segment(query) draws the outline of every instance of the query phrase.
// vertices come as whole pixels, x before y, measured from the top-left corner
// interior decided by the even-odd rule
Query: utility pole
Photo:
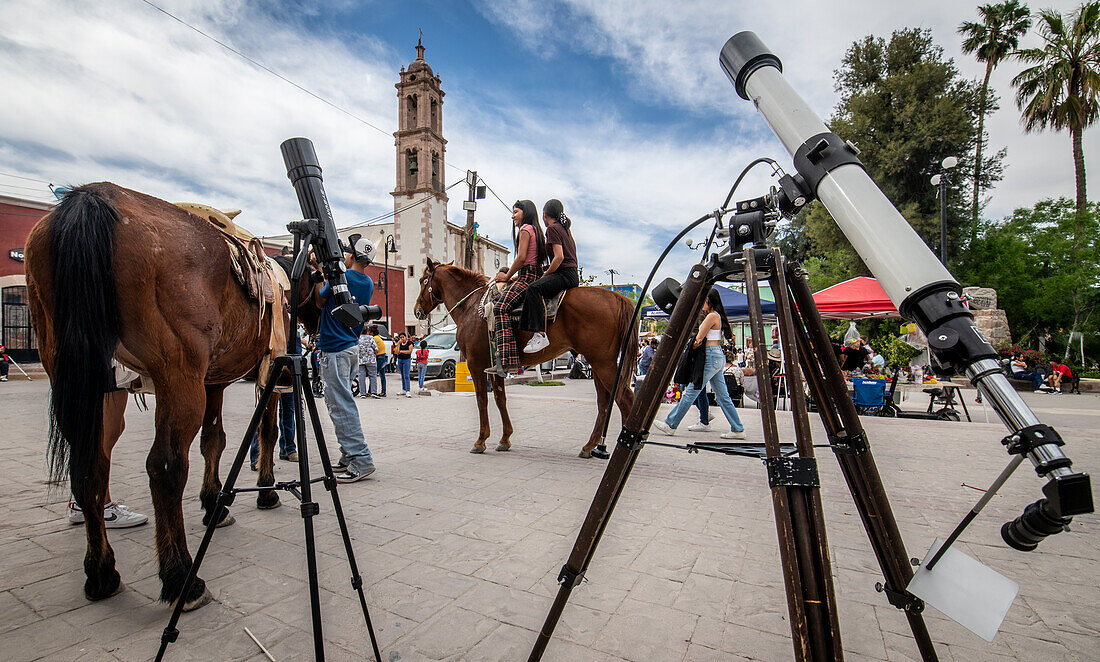
[[[477,185],[477,172],[468,170],[466,179],[468,186],[468,196],[462,207],[467,211],[467,220],[465,228],[465,249],[463,263],[464,268],[474,270],[474,262],[475,224],[474,216],[477,205],[476,201]]]
[[[614,291],[614,276],[619,273],[613,268],[607,270],[607,272],[610,276],[611,284],[611,290]]]

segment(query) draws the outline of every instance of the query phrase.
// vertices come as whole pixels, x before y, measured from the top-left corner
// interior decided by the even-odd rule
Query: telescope
[[[312,142],[308,138],[298,137],[286,140],[280,146],[288,176],[296,192],[303,215],[306,220],[288,224],[288,228],[292,233],[306,235],[305,243],[312,247],[325,278],[331,286],[336,305],[331,314],[335,319],[349,328],[357,327],[367,321],[382,318],[381,306],[374,305],[360,305],[353,300],[349,291],[345,274],[344,251],[339,238],[324,189],[320,165]],[[296,257],[293,273],[300,276],[304,268],[306,250]]]
[[[1062,451],[1063,441],[1055,430],[1041,422],[1012,387],[998,360],[998,353],[980,331],[962,297],[960,285],[868,175],[858,157],[858,148],[831,132],[783,77],[781,62],[754,33],[747,31],[733,35],[720,51],[720,63],[740,97],[753,103],[793,158],[797,174],[791,177],[806,200],[819,199],[905,319],[915,322],[928,339],[930,349],[941,366],[963,373],[988,401],[1011,433],[1001,441],[1015,457],[986,497],[968,516],[971,520],[1026,456],[1045,481],[1043,498],[1027,507],[1022,515],[1002,527],[1002,539],[1015,550],[1030,551],[1045,537],[1063,530],[1075,515],[1094,512],[1089,474],[1072,470],[1072,462]]]

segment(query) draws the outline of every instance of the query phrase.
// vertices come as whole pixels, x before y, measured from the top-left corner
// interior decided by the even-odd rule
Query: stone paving
[[[575,457],[596,415],[591,382],[571,382],[562,387],[512,386],[509,400],[516,430],[512,452],[469,455],[478,422],[472,394],[357,402],[379,470],[368,480],[340,488],[384,661],[525,659],[552,601],[559,573],[606,465]],[[792,651],[770,499],[762,466],[754,459],[689,454],[653,447],[642,452],[587,577],[575,591],[544,659],[561,661],[790,660]],[[0,384],[7,435],[0,451],[0,558],[0,660],[144,660],[153,658],[170,611],[158,600],[153,525],[109,532],[126,589],[109,600],[91,604],[82,597],[84,531],[67,523],[65,489],[49,493],[43,479],[48,384],[40,380]],[[1040,496],[1041,481],[1023,468],[960,540],[959,548],[1019,583],[1021,591],[991,645],[931,609],[925,614],[941,660],[1100,660],[1100,557],[1096,516],[1078,517],[1071,532],[1050,538],[1031,554],[1016,553],[1001,542],[998,527]],[[180,640],[169,647],[167,660],[265,660],[243,629],[248,626],[278,661],[312,659],[302,520],[286,494],[283,509],[257,512],[246,494],[233,507],[238,523],[218,531],[202,572],[217,601],[182,618]],[[922,556],[936,536],[945,536],[980,495],[962,484],[985,487],[1007,462],[1000,425],[864,419],[910,555]],[[822,486],[846,658],[851,661],[918,659],[903,616],[873,589],[880,575],[835,461],[821,449]],[[368,659],[371,653],[330,504],[321,491],[317,535],[328,660]],[[1100,396],[1028,396],[1046,422],[1059,426],[1077,467],[1100,468]],[[152,517],[144,460],[152,433],[153,413],[130,405],[125,435],[115,451],[111,489],[115,498]],[[227,391],[225,416],[230,439],[242,433],[253,402],[251,385],[238,384]],[[203,533],[197,495],[202,461],[195,443],[184,513],[192,551]],[[752,439],[760,440],[758,411],[741,412]],[[278,462],[277,477],[291,478],[293,465]],[[790,435],[789,416],[781,413],[782,430]],[[677,437],[718,437],[684,432]],[[815,419],[815,439],[825,440]]]

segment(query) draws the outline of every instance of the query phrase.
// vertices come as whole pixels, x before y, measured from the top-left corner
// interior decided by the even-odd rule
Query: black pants
[[[579,285],[579,276],[576,268],[560,268],[555,271],[540,278],[529,285],[525,292],[522,312],[518,328],[525,331],[534,332],[544,332],[546,314],[543,299],[555,296],[561,292]]]

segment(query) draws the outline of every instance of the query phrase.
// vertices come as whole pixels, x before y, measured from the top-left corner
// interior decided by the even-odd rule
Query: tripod
[[[320,231],[316,220],[290,223],[289,228],[294,235],[295,260],[291,275],[291,315],[286,354],[277,358],[254,411],[246,432],[222,487],[205,532],[183,586],[181,595],[187,595],[208,548],[222,512],[231,504],[238,493],[274,490],[284,490],[299,498],[304,528],[315,657],[318,662],[325,659],[320,605],[313,517],[320,513],[319,505],[312,500],[312,484],[321,483],[330,494],[351,572],[351,585],[357,592],[376,661],[382,661],[363,591],[363,580],[358,570],[350,537],[337,490],[337,484],[327,449],[313,393],[308,384],[307,359],[295,350],[299,285],[305,272],[306,254],[302,249],[304,234],[307,247]],[[264,413],[273,398],[277,380],[286,370],[292,380],[298,456],[299,479],[256,488],[236,488],[235,484]],[[310,477],[303,413],[303,401],[308,412],[324,474],[318,478]],[[175,628],[183,611],[183,598],[177,601],[170,619],[163,632],[156,661],[162,660],[167,646],[178,638],[179,630]]]
[[[905,611],[921,656],[927,662],[938,660],[921,614],[923,603],[904,590],[913,573],[874,461],[806,281],[804,271],[787,267],[777,249],[748,248],[743,251],[712,258],[710,266],[694,265],[679,295],[651,368],[638,393],[571,553],[558,578],[560,588],[529,657],[530,662],[540,660],[573,588],[581,583],[654,419],[664,390],[691,335],[691,328],[712,285],[719,280],[744,280],[748,294],[757,365],[766,365],[766,349],[758,282],[763,275],[776,293],[777,314],[795,425],[798,457],[786,457],[781,453],[771,379],[760,380],[760,401],[769,485],[771,489],[796,660],[841,660],[843,656],[816,467],[801,376],[804,372],[811,392],[886,580],[875,588],[885,593],[890,603]],[[756,212],[739,226],[752,225],[748,232],[736,232],[730,223],[730,240],[752,234],[759,246],[767,234],[762,213]]]

